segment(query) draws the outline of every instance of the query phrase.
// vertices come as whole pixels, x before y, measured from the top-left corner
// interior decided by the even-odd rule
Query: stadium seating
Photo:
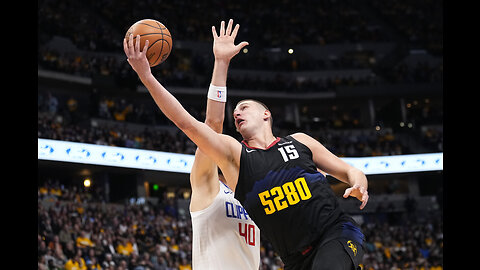
[[[300,130],[310,134],[339,157],[358,157],[443,152],[443,5],[438,1],[393,0],[249,1],[232,2],[216,1],[85,0],[80,1],[39,0],[38,8],[38,138],[50,139],[191,154],[197,147],[161,113],[126,61],[122,46],[122,40],[129,25],[142,18],[156,18],[166,25],[172,34],[174,46],[168,60],[151,71],[182,103],[193,116],[202,121],[205,117],[205,96],[213,66],[211,26],[230,18],[241,25],[238,42],[245,40],[251,44],[230,63],[228,83],[229,91],[227,111],[242,97],[253,97],[266,101],[274,116],[274,134],[280,137]],[[64,175],[55,175],[56,167],[43,163],[52,173],[40,172],[38,180],[38,269],[68,269],[82,263],[85,269],[115,269],[152,270],[191,269],[191,224],[186,206],[189,198],[182,195],[188,188],[175,187],[146,198],[123,197],[119,200],[110,200],[102,189],[88,189]],[[364,211],[359,211],[355,200],[341,200],[342,207],[358,220],[366,237],[364,269],[373,270],[394,269],[443,270],[443,174],[436,173],[371,177],[371,199]],[[262,240],[261,270],[283,270],[283,263],[266,240]],[[224,133],[239,138],[230,119],[225,119]],[[343,188],[333,182],[335,193]]]

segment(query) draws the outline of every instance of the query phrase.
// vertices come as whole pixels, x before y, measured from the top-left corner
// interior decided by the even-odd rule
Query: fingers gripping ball
[[[143,48],[147,39],[149,40],[149,44],[146,55],[147,58],[151,67],[158,65],[166,60],[170,53],[172,49],[172,37],[168,29],[161,23],[155,20],[151,19],[143,19],[133,24],[128,30],[125,37],[128,41],[130,34],[133,34],[133,40],[135,45],[136,37],[138,35],[140,35],[140,48]]]

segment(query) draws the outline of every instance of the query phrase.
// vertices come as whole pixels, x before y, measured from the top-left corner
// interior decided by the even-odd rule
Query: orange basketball
[[[155,20],[151,19],[143,19],[133,24],[128,30],[125,36],[128,42],[129,35],[133,33],[133,39],[134,45],[136,40],[136,36],[140,35],[140,48],[142,51],[145,44],[145,42],[148,38],[149,42],[149,46],[146,55],[148,60],[151,67],[153,67],[165,61],[169,55],[172,49],[172,38],[170,33],[168,29],[161,23]]]

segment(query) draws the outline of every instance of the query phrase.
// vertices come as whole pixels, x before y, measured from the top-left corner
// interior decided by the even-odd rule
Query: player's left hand
[[[351,187],[346,189],[344,194],[343,197],[346,198],[349,196],[355,197],[363,203],[360,205],[360,209],[363,209],[366,205],[368,201],[369,197],[368,192],[366,188],[358,184],[355,184],[355,185]]]

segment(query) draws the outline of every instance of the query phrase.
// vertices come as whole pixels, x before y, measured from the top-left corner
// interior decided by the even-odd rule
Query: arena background
[[[155,75],[197,119],[204,121],[207,89],[213,66],[211,27],[231,18],[241,26],[236,42],[247,41],[251,44],[231,61],[228,78],[228,97],[224,132],[239,139],[230,116],[236,101],[248,97],[259,99],[271,108],[274,118],[274,134],[279,136],[302,131],[315,137],[331,151],[341,157],[382,157],[443,152],[443,1],[363,1],[242,1],[227,3],[223,1],[107,1],[73,1],[39,0],[38,8],[38,138],[43,139],[193,155],[195,147],[159,110],[126,61],[121,41],[129,26],[140,19],[153,18],[165,24],[173,36],[173,49],[167,61],[152,69]],[[62,269],[77,252],[89,266],[96,261],[102,269],[187,269],[191,263],[191,227],[188,209],[190,191],[188,173],[171,171],[90,164],[78,160],[89,151],[77,152],[77,162],[50,161],[41,155],[51,150],[39,140],[38,159],[38,269]],[[443,269],[443,169],[413,172],[368,174],[370,199],[364,211],[357,210],[359,203],[353,199],[340,199],[346,185],[329,176],[329,180],[344,209],[359,221],[366,236],[365,269]],[[262,240],[262,269],[282,269],[282,263],[266,241]],[[92,181],[89,187],[84,186],[85,179]]]

